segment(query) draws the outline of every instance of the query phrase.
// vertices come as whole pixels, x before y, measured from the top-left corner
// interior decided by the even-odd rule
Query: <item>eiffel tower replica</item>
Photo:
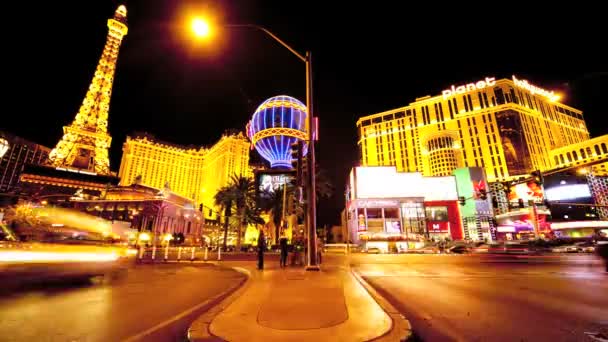
[[[27,165],[20,177],[20,181],[32,197],[54,194],[86,193],[93,196],[98,195],[109,185],[115,185],[119,182],[114,172],[110,171],[108,152],[112,138],[108,133],[108,122],[109,106],[119,49],[123,38],[127,33],[127,11],[125,5],[120,5],[107,23],[109,31],[103,52],[83,102],[73,122],[68,126],[63,127],[64,134],[54,149],[50,153],[47,165]]]

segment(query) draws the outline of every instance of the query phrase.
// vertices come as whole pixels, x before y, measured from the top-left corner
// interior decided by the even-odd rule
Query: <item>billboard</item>
[[[531,167],[529,155],[530,155],[522,126],[520,113],[510,110],[496,112],[496,120],[504,152],[505,160],[510,175],[520,175],[527,174]]]
[[[576,171],[566,171],[544,176],[544,182],[545,196],[549,203],[552,216],[552,221],[590,221],[597,220],[599,216],[596,208],[591,204],[594,204],[594,199],[585,175],[576,174]]]
[[[479,167],[466,167],[454,169],[454,174],[456,178],[458,193],[461,196],[472,200],[466,200],[465,204],[460,207],[462,217],[471,217],[476,215],[480,212],[485,212],[490,211],[490,196],[485,200],[479,199],[480,190],[484,190],[489,191],[488,186],[483,168]]]
[[[355,190],[354,194],[357,199],[370,198],[391,198],[422,197],[426,201],[446,201],[458,199],[455,177],[451,176],[439,177],[423,177],[422,174],[417,172],[413,173],[397,172],[394,166],[387,167],[381,166],[374,166],[370,167],[355,167]]]
[[[518,204],[519,199],[522,199],[526,206],[531,199],[536,203],[542,203],[544,199],[543,191],[540,185],[533,181],[527,181],[529,182],[512,185],[509,192],[508,197],[509,202],[514,204]]]
[[[563,172],[549,175],[544,177],[544,187],[547,200],[552,201],[568,201],[588,204],[593,203],[593,199],[587,180],[586,176],[577,174],[574,172]]]
[[[262,171],[257,173],[256,174],[256,184],[257,192],[260,198],[265,199],[270,198],[274,192],[278,191],[283,185],[288,184],[292,184],[296,181],[293,172],[266,172]]]

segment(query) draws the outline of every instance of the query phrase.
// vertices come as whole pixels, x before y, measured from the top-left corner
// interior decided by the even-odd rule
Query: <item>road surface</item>
[[[608,274],[604,272],[603,266],[593,256],[569,257],[505,258],[488,256],[430,255],[356,255],[351,261],[362,276],[398,309],[410,321],[417,336],[424,341],[601,341],[592,339],[587,333],[608,332]]]
[[[68,341],[72,342],[113,341],[182,341],[190,323],[207,308],[200,304],[242,280],[245,276],[235,271],[202,264],[186,265],[138,265],[130,269],[118,280],[94,279],[91,283],[78,285],[74,284],[32,289],[0,297],[0,341]]]

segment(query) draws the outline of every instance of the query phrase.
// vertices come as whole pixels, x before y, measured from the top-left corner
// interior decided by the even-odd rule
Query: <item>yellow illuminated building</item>
[[[242,133],[223,135],[219,141],[210,148],[203,148],[185,147],[159,141],[148,135],[144,135],[127,138],[123,146],[123,153],[119,171],[120,185],[128,185],[136,183],[156,188],[163,188],[167,183],[173,192],[180,195],[193,200],[197,205],[202,203],[208,208],[214,208],[213,199],[218,190],[222,187],[228,185],[233,175],[251,177],[252,173],[249,164],[249,143],[247,139]],[[215,216],[206,209],[205,216],[211,218]]]
[[[424,96],[404,107],[362,117],[357,122],[358,142],[362,166],[395,166],[401,172],[421,172],[426,176],[449,176],[456,167],[483,167],[489,181],[508,180],[538,170],[544,171],[556,167],[555,156],[551,151],[562,147],[587,141],[589,136],[581,111],[559,102],[559,95],[531,84],[514,76],[510,79],[498,79],[490,76],[476,82],[453,85],[436,96]]]
[[[49,154],[49,161],[51,165],[57,167],[82,169],[102,175],[110,175],[108,151],[112,139],[107,130],[109,107],[118,54],[123,37],[127,34],[127,11],[125,5],[120,5],[115,12],[113,17],[108,20],[107,25],[109,29],[105,46],[85,98],[73,122],[68,126],[64,126],[64,134],[56,146]]]

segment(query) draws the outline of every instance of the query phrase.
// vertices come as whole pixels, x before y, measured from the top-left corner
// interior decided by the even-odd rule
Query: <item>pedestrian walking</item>
[[[319,237],[317,237],[316,244],[317,244],[316,248],[317,252],[317,261],[319,265],[322,263],[322,257],[324,245],[322,239]]]
[[[259,270],[263,270],[264,266],[264,253],[266,248],[266,244],[265,237],[263,229],[261,229],[259,234],[258,241],[258,268]]]
[[[607,271],[608,273],[608,241],[598,241],[597,245],[596,246],[596,250],[599,256],[604,260],[606,273]]]
[[[279,241],[280,247],[280,267],[285,267],[287,266],[288,246],[288,240],[286,236],[284,230]]]

